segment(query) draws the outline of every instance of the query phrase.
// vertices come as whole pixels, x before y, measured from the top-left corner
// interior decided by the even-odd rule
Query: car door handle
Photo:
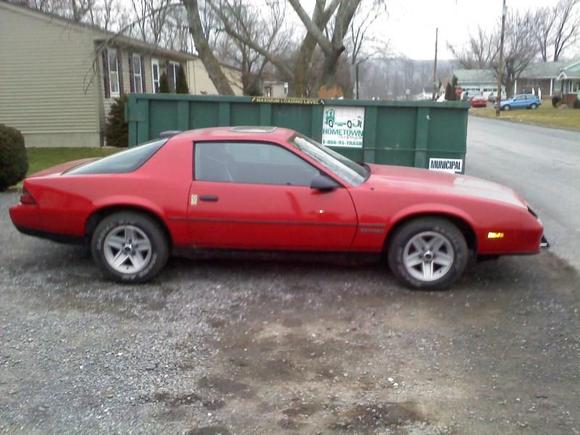
[[[200,195],[199,198],[200,201],[211,202],[217,202],[219,198],[218,197],[217,195]]]

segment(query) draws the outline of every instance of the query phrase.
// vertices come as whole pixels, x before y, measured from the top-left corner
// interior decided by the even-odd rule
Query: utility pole
[[[356,89],[356,98],[358,101],[359,97],[359,66],[360,62],[357,62],[355,65],[355,71]]]
[[[438,28],[436,28],[435,47],[434,65],[433,68],[433,89],[432,100],[435,100],[438,89],[437,72],[437,65],[438,43]]]
[[[506,0],[503,0],[502,15],[501,33],[500,40],[500,46],[499,61],[497,83],[496,113],[496,117],[500,117],[501,107],[501,89],[503,78],[504,69],[503,60],[504,41],[505,27],[505,22],[507,11]]]

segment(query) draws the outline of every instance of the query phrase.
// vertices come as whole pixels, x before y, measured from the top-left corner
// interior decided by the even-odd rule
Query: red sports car
[[[483,96],[476,96],[471,99],[471,107],[476,108],[483,108],[487,107],[487,99]]]
[[[39,172],[25,180],[20,203],[10,209],[11,220],[21,232],[60,241],[77,241],[89,244],[94,259],[107,276],[122,282],[144,282],[159,274],[171,253],[187,249],[207,249],[344,252],[386,254],[391,271],[409,287],[422,289],[445,288],[461,276],[470,256],[497,256],[505,254],[536,254],[544,243],[542,223],[522,198],[506,187],[471,177],[404,167],[356,163],[294,131],[282,128],[248,127],[225,127],[203,129],[169,135],[99,160],[74,161]]]

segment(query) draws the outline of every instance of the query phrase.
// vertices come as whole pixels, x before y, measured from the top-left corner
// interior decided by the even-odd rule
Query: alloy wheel
[[[414,278],[423,282],[430,282],[435,281],[443,277],[449,272],[453,265],[455,258],[455,253],[452,244],[449,239],[440,233],[433,231],[424,231],[413,236],[407,243],[403,251],[403,264],[408,273]]]
[[[140,272],[149,264],[152,254],[152,247],[151,242],[147,234],[137,227],[133,225],[121,225],[112,229],[106,236],[103,245],[104,256],[106,261],[111,268],[120,273],[129,274],[134,274]]]

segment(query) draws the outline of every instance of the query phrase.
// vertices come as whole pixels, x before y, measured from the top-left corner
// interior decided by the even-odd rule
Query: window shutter
[[[133,53],[129,52],[128,56],[129,60],[129,67],[130,87],[130,92],[133,93],[135,92],[134,83],[134,79],[133,60]]]
[[[167,59],[165,62],[165,69],[167,76],[167,83],[169,86],[169,92],[174,92],[173,85],[173,80],[171,80],[171,66],[172,68],[171,61],[170,63]]]
[[[142,92],[145,93],[146,93],[146,84],[145,73],[144,60],[144,56],[140,55],[141,72],[142,88]]]
[[[110,92],[109,75],[108,54],[107,49],[103,49],[102,52],[103,75],[104,87],[104,97],[106,98],[110,98]]]
[[[118,71],[119,81],[119,92],[120,96],[125,94],[124,90],[123,75],[123,63],[122,59],[123,59],[122,51],[119,49],[117,52]]]

